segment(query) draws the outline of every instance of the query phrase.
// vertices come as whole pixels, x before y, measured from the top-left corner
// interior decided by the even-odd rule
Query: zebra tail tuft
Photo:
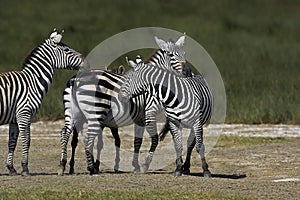
[[[170,130],[169,124],[167,121],[164,126],[159,135],[159,140],[162,141],[166,138],[165,137]]]

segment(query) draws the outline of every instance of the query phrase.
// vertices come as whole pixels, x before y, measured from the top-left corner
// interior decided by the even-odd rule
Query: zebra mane
[[[26,65],[30,63],[29,61],[32,59],[33,55],[35,55],[37,51],[40,47],[41,46],[45,43],[41,43],[41,44],[37,46],[37,47],[33,49],[25,59],[23,63],[22,68],[23,70],[26,66]]]
[[[152,54],[143,62],[148,63],[149,63],[154,55],[159,51],[165,51],[161,49],[157,49],[155,50],[154,50]]]

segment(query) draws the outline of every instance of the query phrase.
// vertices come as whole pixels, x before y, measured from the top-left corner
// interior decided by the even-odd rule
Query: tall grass
[[[208,2],[196,0],[182,1],[177,0],[169,1],[152,0],[138,1],[133,0],[127,1],[118,0],[114,1],[60,1],[56,0],[44,2],[33,0],[29,2],[17,1],[6,1],[1,3],[0,12],[0,71],[16,70],[20,69],[23,61],[29,52],[47,36],[54,27],[66,29],[63,41],[82,53],[87,54],[99,43],[112,35],[131,28],[150,26],[164,27],[187,33],[204,47],[215,61],[222,75],[225,85],[227,97],[227,114],[226,123],[300,123],[300,58],[300,39],[298,35],[300,31],[300,19],[299,14],[300,2],[292,0],[283,1],[275,0],[261,0],[251,1],[229,0],[222,1],[214,0]],[[58,71],[57,75],[50,90],[43,103],[37,119],[56,119],[63,117],[63,110],[61,95],[66,82],[75,72]]]

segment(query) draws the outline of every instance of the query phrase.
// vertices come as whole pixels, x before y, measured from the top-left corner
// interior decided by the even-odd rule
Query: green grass
[[[54,27],[65,30],[63,41],[82,53],[86,54],[102,41],[109,37],[122,31],[138,27],[152,26],[169,28],[186,33],[201,44],[209,53],[219,68],[224,81],[227,97],[227,123],[281,123],[300,124],[300,119],[300,58],[299,15],[300,1],[290,0],[283,1],[277,0],[257,0],[251,1],[229,0],[213,0],[208,2],[203,0],[191,0],[183,2],[178,0],[168,1],[152,0],[138,1],[134,0],[126,1],[119,0],[113,1],[60,1],[56,0],[44,2],[36,0],[29,1],[6,1],[1,3],[0,12],[0,71],[16,70],[20,69],[24,59],[33,48],[46,38]],[[66,81],[76,72],[69,72],[59,71],[50,90],[43,103],[37,119],[55,119],[63,117],[63,108],[61,100],[61,95]]]
[[[23,200],[51,200],[62,199],[66,200],[70,199],[74,200],[89,199],[118,199],[127,200],[150,199],[148,200],[155,199],[167,200],[172,199],[195,199],[199,200],[203,199],[207,200],[220,199],[226,199],[230,200],[247,199],[243,197],[234,195],[228,195],[205,193],[178,192],[176,191],[153,191],[141,192],[119,191],[74,191],[62,192],[56,191],[34,190],[35,191],[25,190],[27,191],[21,190],[15,191],[9,190],[11,191],[4,191],[0,192],[0,200],[16,200],[14,199]]]
[[[278,137],[273,138],[267,137],[241,137],[235,136],[221,135],[219,138],[217,143],[215,147],[229,148],[230,147],[249,146],[266,144],[277,143],[296,142],[300,143],[300,138],[296,138]]]

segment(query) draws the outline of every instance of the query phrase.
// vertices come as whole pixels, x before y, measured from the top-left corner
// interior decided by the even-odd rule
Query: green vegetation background
[[[227,96],[227,123],[285,123],[300,124],[300,12],[300,1],[294,0],[213,0],[209,1],[197,0],[180,1],[176,0],[147,0],[139,1],[127,0],[105,1],[101,0],[95,1],[88,0],[84,1],[59,0],[45,1],[34,0],[30,1],[7,1],[1,0],[0,13],[0,71],[20,70],[24,60],[31,50],[47,37],[54,27],[65,30],[63,41],[78,51],[86,55],[100,42],[117,33],[133,28],[151,26],[170,28],[181,32],[185,32],[203,46],[211,56],[217,65],[223,78]],[[49,92],[44,100],[40,111],[35,119],[58,119],[63,117],[62,92],[66,82],[75,72],[62,70],[57,73]]]

